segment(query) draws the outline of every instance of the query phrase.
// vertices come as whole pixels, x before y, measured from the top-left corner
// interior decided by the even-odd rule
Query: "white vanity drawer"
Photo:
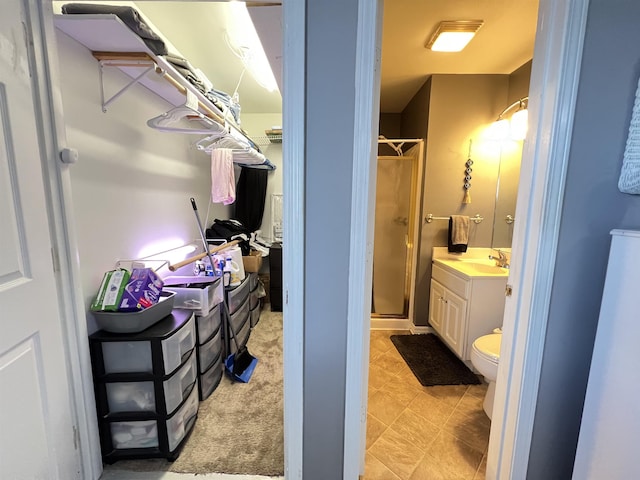
[[[435,262],[432,263],[432,278],[439,282],[451,291],[465,299],[467,299],[469,295],[468,290],[470,282],[467,280],[458,276],[439,265]]]

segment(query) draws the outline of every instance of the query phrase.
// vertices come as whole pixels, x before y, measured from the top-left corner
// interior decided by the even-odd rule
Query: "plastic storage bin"
[[[194,310],[198,315],[205,316],[218,304],[223,301],[224,289],[220,277],[211,283],[206,283],[183,285],[181,286],[173,285],[169,288],[176,293],[174,304],[174,308],[182,308]]]
[[[217,305],[205,316],[196,315],[197,344],[200,345],[207,342],[217,330],[220,326],[221,322],[220,309],[220,305]]]
[[[138,312],[127,312],[95,311],[91,312],[95,319],[98,326],[103,330],[115,333],[135,333],[140,332],[158,322],[170,314],[173,308],[175,296],[175,292],[165,290],[161,292],[160,300],[155,304],[145,309]]]

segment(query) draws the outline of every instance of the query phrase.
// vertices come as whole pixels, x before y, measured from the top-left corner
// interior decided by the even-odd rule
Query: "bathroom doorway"
[[[373,318],[411,318],[411,300],[416,259],[416,234],[419,230],[420,215],[418,198],[419,184],[423,154],[423,140],[395,140],[379,139],[379,153],[385,153],[393,149],[395,155],[378,155],[377,160],[377,174],[374,241],[372,293],[371,313]],[[404,151],[403,147],[408,143],[412,146]]]

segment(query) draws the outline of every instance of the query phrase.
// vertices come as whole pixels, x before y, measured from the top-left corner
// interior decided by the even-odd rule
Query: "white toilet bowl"
[[[485,380],[489,385],[483,404],[483,408],[488,417],[491,419],[495,392],[495,384],[496,382],[502,335],[500,332],[479,337],[473,343],[470,356],[471,362],[480,374],[484,376]]]

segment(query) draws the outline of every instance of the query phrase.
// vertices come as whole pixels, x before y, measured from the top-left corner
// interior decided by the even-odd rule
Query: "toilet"
[[[500,333],[494,333],[482,336],[476,339],[473,343],[470,358],[472,364],[480,374],[484,376],[485,380],[489,385],[483,404],[483,408],[489,419],[491,419],[495,392],[495,386],[496,382],[502,335],[501,331]]]

